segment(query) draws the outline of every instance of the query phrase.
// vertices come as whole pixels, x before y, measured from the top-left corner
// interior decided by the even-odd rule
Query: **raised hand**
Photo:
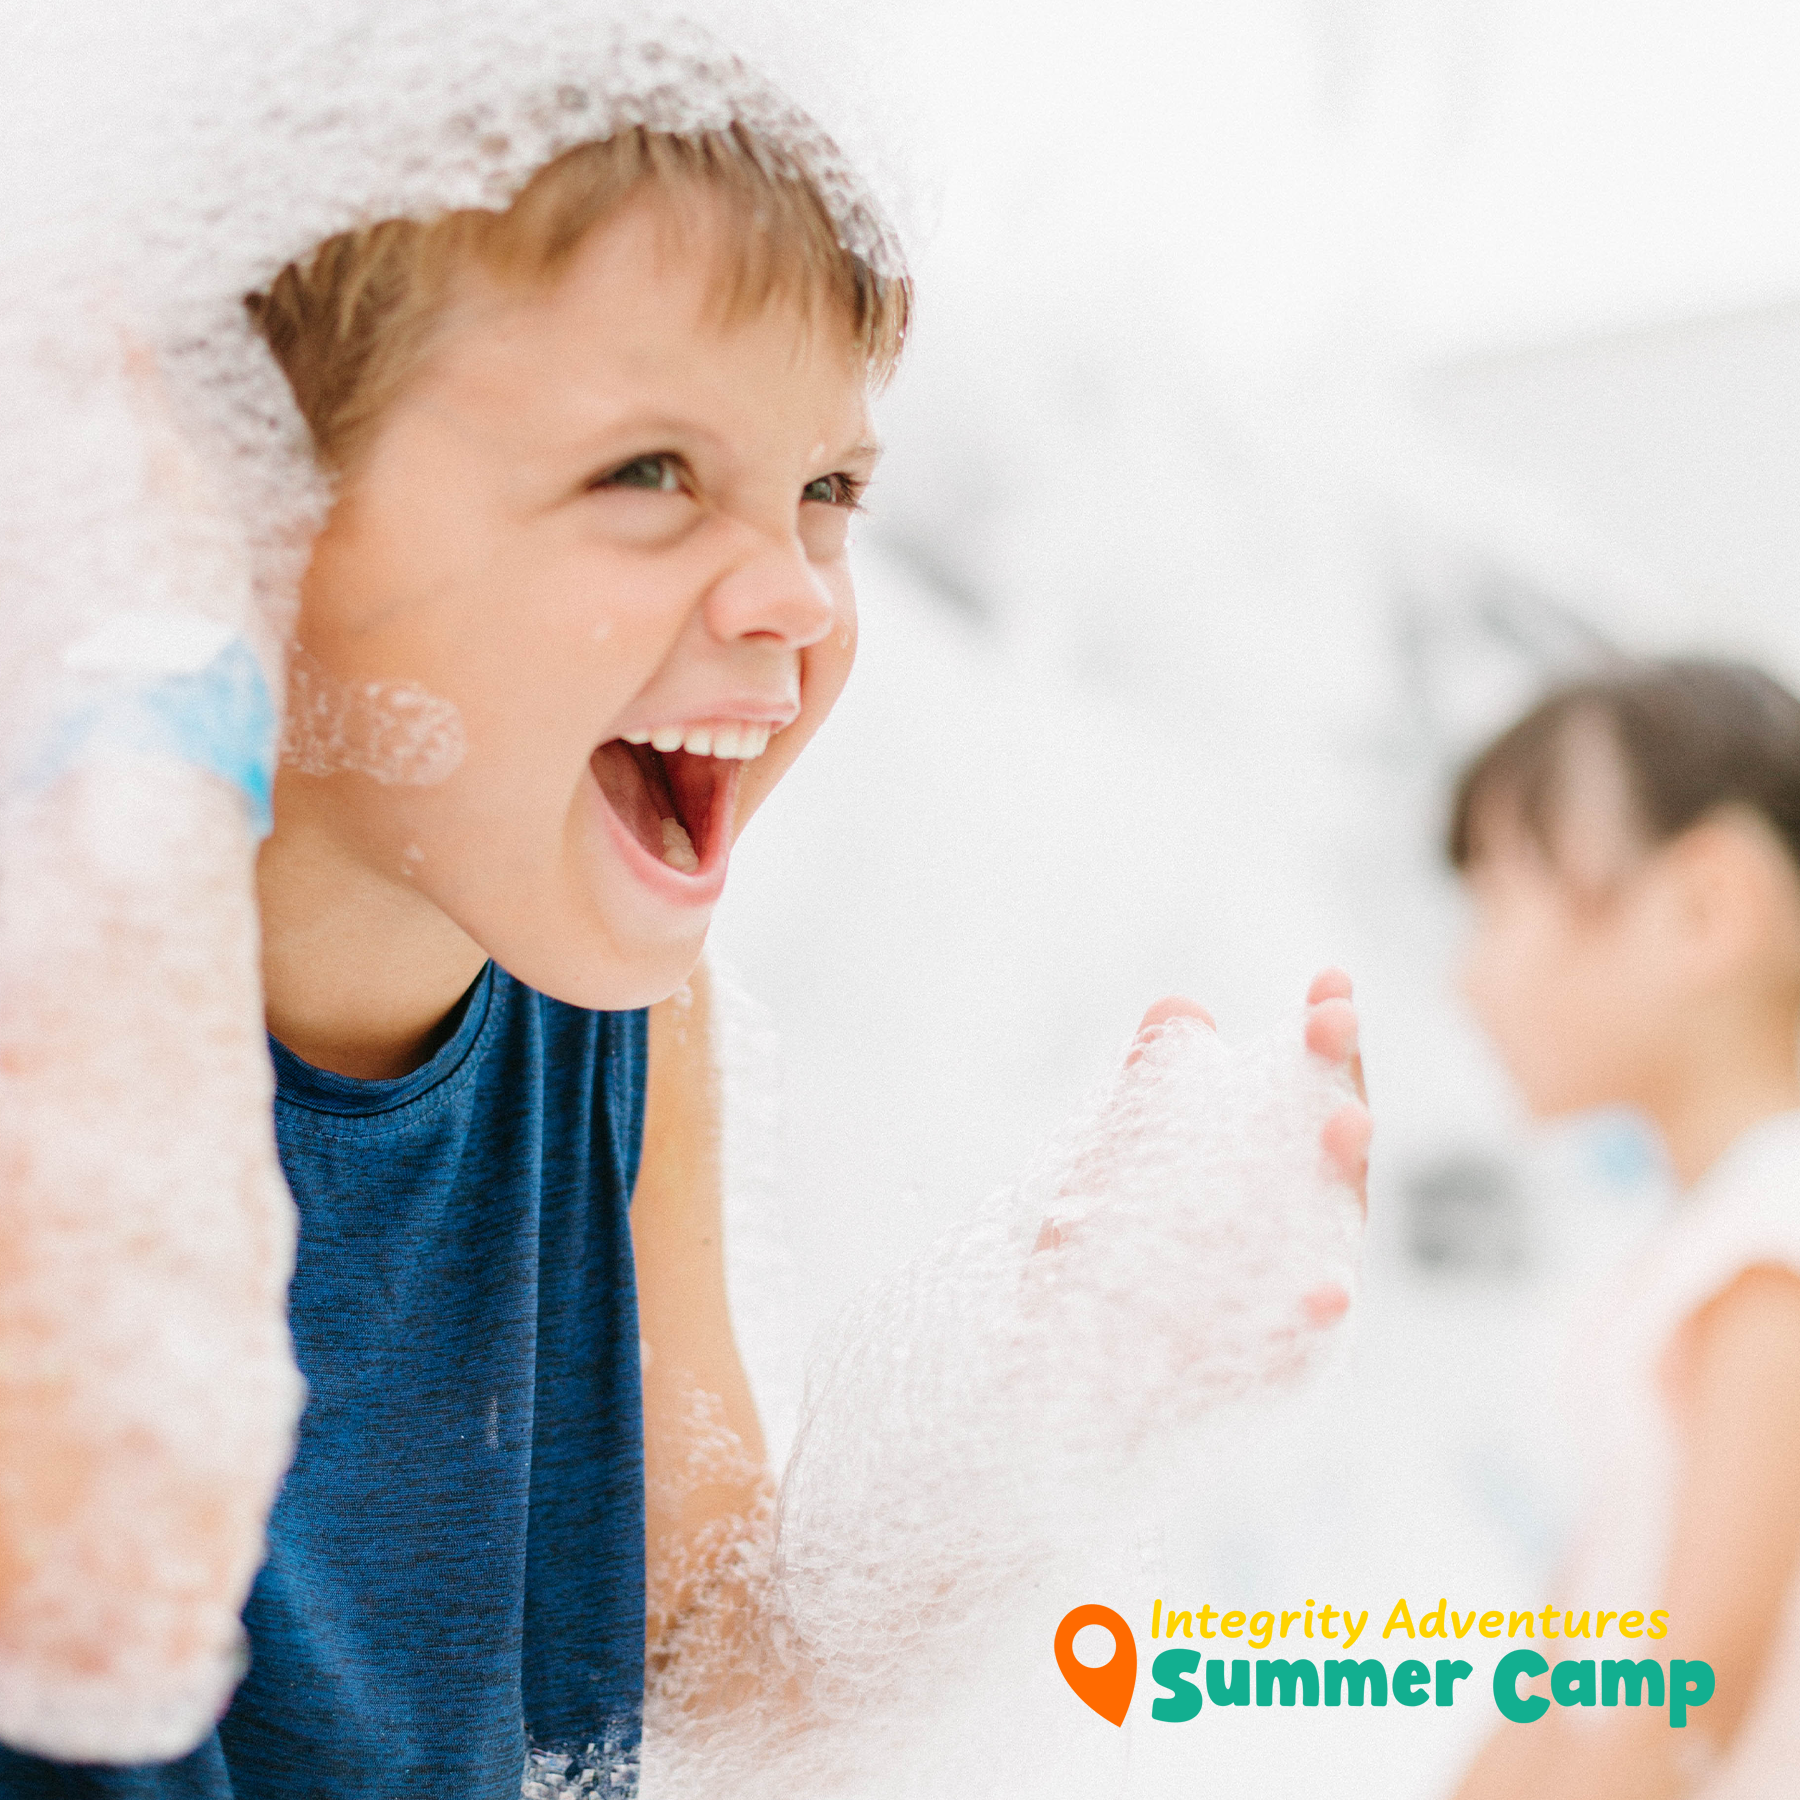
[[[1366,1212],[1367,1159],[1372,1129],[1361,1059],[1351,977],[1335,966],[1317,974],[1308,990],[1304,1037],[1307,1050],[1346,1069],[1358,1098],[1340,1107],[1326,1122],[1320,1141],[1328,1162],[1342,1180],[1356,1190]],[[1153,1003],[1145,1012],[1124,1066],[1133,1067],[1169,1020],[1192,1017],[1211,1029],[1216,1024],[1208,1010],[1185,996],[1171,994]]]
[[[1358,1020],[1352,1003],[1352,979],[1341,970],[1332,967],[1316,976],[1308,992],[1305,1040],[1308,1050],[1346,1069],[1358,1099],[1341,1107],[1328,1118],[1321,1139],[1326,1156],[1343,1181],[1356,1190],[1366,1212],[1366,1180],[1372,1126],[1360,1053]]]
[[[1150,1007],[1116,1077],[1020,1178],[841,1315],[821,1338],[780,1500],[766,1587],[773,1693],[804,1690],[815,1718],[870,1718],[956,1655],[957,1630],[1038,1579],[1047,1557],[1091,1529],[1133,1464],[1220,1408],[1275,1387],[1307,1366],[1346,1307],[1364,1210],[1361,1189],[1369,1135],[1347,979],[1333,970],[1312,984],[1304,1022],[1239,1050],[1223,1045],[1202,1007],[1176,996]],[[771,1737],[746,1707],[740,1766],[772,1767]]]

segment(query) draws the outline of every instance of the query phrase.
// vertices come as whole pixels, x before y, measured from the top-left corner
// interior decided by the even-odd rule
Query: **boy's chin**
[[[666,1000],[685,985],[699,960],[706,939],[705,922],[700,922],[691,937],[633,948],[622,954],[619,945],[543,948],[539,954],[521,958],[518,966],[497,957],[511,974],[539,992],[568,1005],[596,1011],[630,1011]]]

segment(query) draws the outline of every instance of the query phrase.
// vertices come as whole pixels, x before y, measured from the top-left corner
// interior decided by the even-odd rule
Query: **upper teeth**
[[[637,729],[624,732],[625,741],[634,744],[648,744],[662,753],[684,750],[689,754],[739,760],[752,760],[763,753],[775,728],[766,723],[724,720],[662,727],[653,730]]]

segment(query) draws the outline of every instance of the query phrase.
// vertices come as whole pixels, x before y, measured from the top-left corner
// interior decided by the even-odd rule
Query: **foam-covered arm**
[[[270,1072],[262,1022],[253,867],[272,715],[242,627],[250,599],[243,558],[197,501],[169,432],[132,397],[125,355],[57,364],[70,392],[36,411],[41,453],[89,516],[67,517],[52,494],[12,519],[5,547],[0,750],[0,1741],[60,1759],[136,1763],[189,1751],[224,1708],[242,1668],[240,1609],[262,1555],[264,1522],[290,1452],[301,1392],[284,1319],[295,1224],[273,1145]]]
[[[820,1353],[781,1497],[775,1604],[830,1705],[832,1692],[864,1696],[909,1660],[926,1637],[938,1639],[1037,1562],[1082,1493],[1099,1498],[1121,1467],[1158,1436],[1298,1371],[1323,1338],[1308,1297],[1350,1284],[1361,1215],[1355,1194],[1328,1169],[1319,1144],[1325,1121],[1351,1094],[1342,1071],[1303,1050],[1299,1026],[1235,1054],[1201,1021],[1179,1017],[1164,1024],[1087,1115],[1052,1145],[1031,1172],[840,1321]]]

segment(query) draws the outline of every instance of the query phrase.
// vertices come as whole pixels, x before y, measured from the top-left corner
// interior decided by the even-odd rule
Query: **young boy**
[[[252,303],[338,488],[302,588],[295,719],[258,874],[281,1161],[302,1215],[290,1316],[310,1399],[249,1607],[250,1669],[219,1728],[180,1764],[107,1771],[0,1753],[0,1795],[289,1796],[390,1791],[497,1800],[516,1794],[528,1748],[542,1777],[628,1785],[648,1648],[657,1656],[767,1493],[759,1429],[726,1314],[703,940],[735,836],[817,729],[848,675],[856,637],[846,533],[877,456],[867,393],[898,355],[911,293],[842,246],[818,193],[741,128],[688,138],[631,130],[547,165],[507,211],[384,224],[328,243]],[[428,778],[384,758],[381,697],[400,685],[455,723]],[[1316,982],[1308,1042],[1339,1059],[1355,1052],[1347,981]],[[1361,1172],[1367,1117],[1356,1107],[1333,1119],[1326,1147],[1352,1180]],[[1145,1025],[1198,1008],[1165,1001]]]

